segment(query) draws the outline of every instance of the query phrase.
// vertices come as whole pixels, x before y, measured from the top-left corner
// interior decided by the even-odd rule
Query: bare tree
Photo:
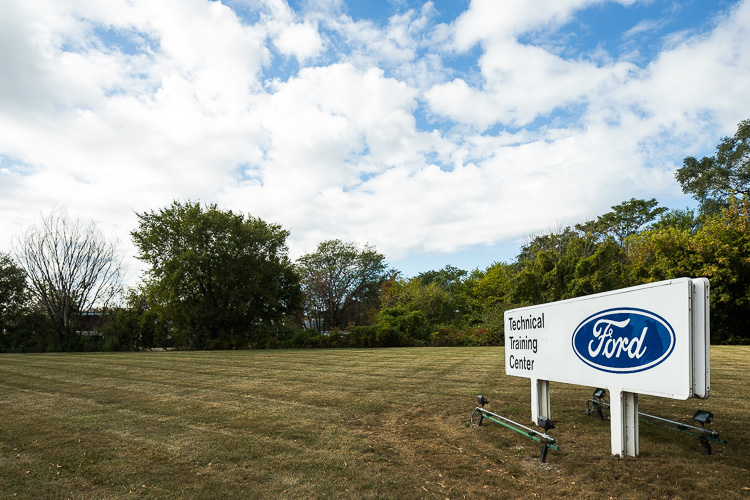
[[[14,252],[17,260],[27,273],[32,292],[45,309],[54,327],[58,341],[62,344],[80,335],[81,320],[85,312],[105,308],[111,303],[121,286],[122,256],[115,242],[107,241],[93,222],[85,223],[79,219],[70,219],[64,209],[56,209],[46,216],[42,216],[40,225],[28,228],[22,237],[14,241]]]

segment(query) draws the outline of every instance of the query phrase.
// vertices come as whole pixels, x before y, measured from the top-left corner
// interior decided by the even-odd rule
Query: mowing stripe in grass
[[[158,498],[297,498],[334,496],[358,498],[570,496],[632,498],[741,496],[750,489],[747,454],[742,443],[749,443],[750,399],[750,347],[712,347],[712,397],[706,401],[675,401],[643,396],[639,402],[642,411],[678,420],[688,419],[699,405],[715,413],[714,428],[731,441],[714,447],[714,455],[706,456],[692,440],[661,429],[641,428],[641,457],[632,461],[609,457],[609,426],[585,414],[585,403],[593,388],[552,384],[552,409],[557,428],[552,432],[564,449],[540,465],[537,446],[502,429],[467,425],[479,392],[490,398],[489,409],[520,422],[529,420],[529,389],[527,381],[504,376],[503,348],[471,348],[128,353],[0,355],[0,497],[131,498],[135,496]]]

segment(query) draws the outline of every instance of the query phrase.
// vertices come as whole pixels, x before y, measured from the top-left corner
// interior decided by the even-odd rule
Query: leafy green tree
[[[514,263],[499,262],[493,264],[484,270],[474,270],[465,281],[468,298],[468,305],[473,321],[468,325],[486,329],[489,336],[494,336],[497,340],[496,345],[503,341],[504,325],[504,312],[517,306],[512,301],[511,295],[515,280],[519,272],[519,266]]]
[[[552,233],[535,237],[531,242],[522,248],[517,261],[519,272],[514,278],[512,288],[509,295],[510,302],[523,305],[545,303],[568,298],[568,289],[574,277],[576,264],[582,256],[588,256],[595,248],[594,242],[587,246],[588,241],[582,240],[580,234],[568,226],[557,233]]]
[[[570,298],[604,292],[628,286],[626,271],[624,263],[624,249],[611,238],[609,238],[596,245],[593,252],[589,254],[578,253],[572,280],[568,284],[565,298]],[[585,241],[582,237],[579,242]]]
[[[433,270],[420,273],[415,278],[424,285],[428,285],[435,283],[449,290],[453,291],[460,287],[463,281],[467,275],[467,271],[454,267],[450,265],[446,265],[443,269],[437,271]]]
[[[419,312],[424,320],[425,324],[436,326],[449,324],[456,319],[456,304],[454,293],[447,287],[436,281],[425,282],[418,276],[408,280],[390,280],[385,283],[382,290],[381,301],[382,309],[381,314],[387,313],[392,316],[397,316],[399,311],[405,314]],[[413,337],[423,340],[427,338]]]
[[[659,220],[651,225],[651,228],[656,229],[676,228],[687,231],[694,234],[701,226],[701,219],[694,210],[687,208],[683,210],[679,209],[670,210],[662,214]]]
[[[178,346],[197,348],[230,348],[263,341],[264,337],[282,324],[286,316],[295,312],[300,302],[299,280],[287,255],[286,239],[289,233],[278,225],[266,223],[261,219],[220,210],[214,205],[202,207],[198,202],[176,202],[158,211],[138,214],[139,226],[130,233],[138,250],[138,258],[151,265],[146,274],[148,298],[156,314],[159,329],[167,328]]]
[[[49,318],[43,307],[37,302],[31,301],[18,318],[14,325],[7,329],[4,335],[0,336],[0,351],[4,350],[10,352],[46,352],[59,349],[59,345],[56,341],[56,335]]]
[[[474,309],[488,309],[508,302],[513,282],[518,273],[518,266],[506,263],[494,263],[485,270],[473,272],[469,280],[471,288],[471,296]]]
[[[455,324],[462,324],[474,322],[470,305],[471,297],[471,285],[468,272],[447,264],[444,268],[437,271],[429,271],[418,274],[415,279],[426,285],[434,285],[443,289],[451,296],[451,318],[444,323],[452,322]]]
[[[717,213],[722,207],[726,207],[731,196],[739,199],[750,197],[750,120],[745,120],[739,123],[736,134],[732,137],[725,137],[717,147],[715,157],[704,157],[699,160],[691,156],[684,158],[683,167],[676,170],[675,177],[686,194],[692,194],[694,199],[699,200],[702,213]]]
[[[494,275],[505,278],[497,284],[497,294],[494,299],[502,304],[500,310],[513,305],[539,304],[607,291],[628,286],[628,273],[625,265],[628,240],[649,227],[650,223],[666,212],[667,208],[659,207],[656,199],[644,200],[634,198],[612,207],[611,211],[594,220],[535,237],[521,249],[514,265],[493,270]],[[479,287],[474,293],[481,292]]]
[[[750,201],[746,198],[742,200],[730,199],[728,206],[716,216],[708,218],[690,243],[689,251],[697,253],[698,269],[692,276],[705,276],[711,280],[711,321],[712,339],[718,342],[750,342]]]
[[[603,233],[612,235],[621,246],[625,245],[626,238],[644,229],[646,225],[650,223],[667,210],[665,207],[658,207],[658,203],[655,199],[645,200],[632,198],[632,199],[611,207],[613,210],[597,218],[596,225],[597,230]]]
[[[591,230],[591,224],[577,226],[578,231],[568,227],[558,233],[538,236],[522,249],[517,264],[518,272],[513,279],[506,295],[508,302],[515,304],[536,304],[550,302],[620,288],[626,284],[623,262],[623,249],[611,236],[602,240],[600,234]]]
[[[729,205],[718,213],[705,216],[701,227],[694,231],[678,226],[655,227],[632,238],[628,251],[628,268],[633,284],[637,284],[681,277],[708,277],[711,284],[711,330],[712,342],[717,343],[732,341],[750,342],[750,200],[730,200]]]
[[[574,239],[578,237],[580,230],[577,231],[569,227],[564,228],[560,227],[555,231],[545,234],[538,235],[532,238],[529,242],[522,246],[516,261],[517,266],[522,268],[531,262],[537,259],[540,254],[549,254],[553,261],[565,254],[568,244]]]
[[[353,243],[347,243],[336,239],[321,242],[315,252],[305,254],[297,260],[297,269],[301,278],[304,297],[304,313],[309,324],[319,331],[346,328],[350,325],[360,325],[369,323],[377,310],[381,284],[387,279],[388,271],[384,256],[376,251],[374,247],[367,245],[362,248]]]
[[[26,273],[21,267],[17,265],[9,254],[0,252],[0,351],[7,349],[10,343],[8,339],[13,335],[28,305],[29,294],[26,282]]]
[[[109,350],[129,350],[152,347],[156,345],[154,341],[156,327],[158,321],[149,304],[146,290],[140,287],[130,289],[126,292],[123,304],[106,311],[105,322],[102,329],[104,340],[104,349]]]
[[[430,326],[422,311],[417,310],[407,311],[401,308],[384,308],[378,316],[373,327],[375,334],[375,341],[379,347],[391,347],[417,345],[426,345],[430,332]]]

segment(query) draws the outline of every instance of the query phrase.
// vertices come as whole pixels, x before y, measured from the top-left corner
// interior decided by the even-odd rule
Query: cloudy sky
[[[513,258],[528,235],[587,220],[630,198],[657,198],[663,206],[680,209],[693,204],[673,178],[684,157],[712,155],[719,140],[750,114],[750,0],[437,0],[430,2],[399,0],[0,0],[0,251],[10,251],[12,238],[55,207],[64,207],[72,216],[95,220],[106,234],[119,238],[128,256],[134,253],[128,232],[136,227],[136,213],[159,209],[176,200],[197,200],[277,222],[290,231],[289,248],[293,259],[313,250],[321,240],[336,238],[374,245],[394,267],[409,275],[449,264],[470,270]]]

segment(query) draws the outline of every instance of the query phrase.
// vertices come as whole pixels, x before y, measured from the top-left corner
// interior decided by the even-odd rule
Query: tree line
[[[675,176],[684,191],[697,199],[698,209],[668,210],[653,199],[629,199],[594,219],[530,237],[515,259],[469,272],[450,266],[408,278],[389,266],[376,248],[333,239],[321,242],[315,250],[292,262],[287,253],[288,230],[260,219],[192,201],[176,201],[162,209],[138,214],[138,226],[130,233],[139,258],[148,267],[137,288],[122,289],[122,256],[116,244],[106,239],[93,223],[69,218],[63,209],[54,211],[14,240],[13,254],[0,252],[0,351],[127,350],[161,347],[189,349],[494,345],[503,344],[503,312],[512,308],[554,301],[678,277],[708,277],[711,282],[711,331],[713,343],[750,343],[750,119],[740,123],[736,135],[722,139],[714,157],[686,158]]]

